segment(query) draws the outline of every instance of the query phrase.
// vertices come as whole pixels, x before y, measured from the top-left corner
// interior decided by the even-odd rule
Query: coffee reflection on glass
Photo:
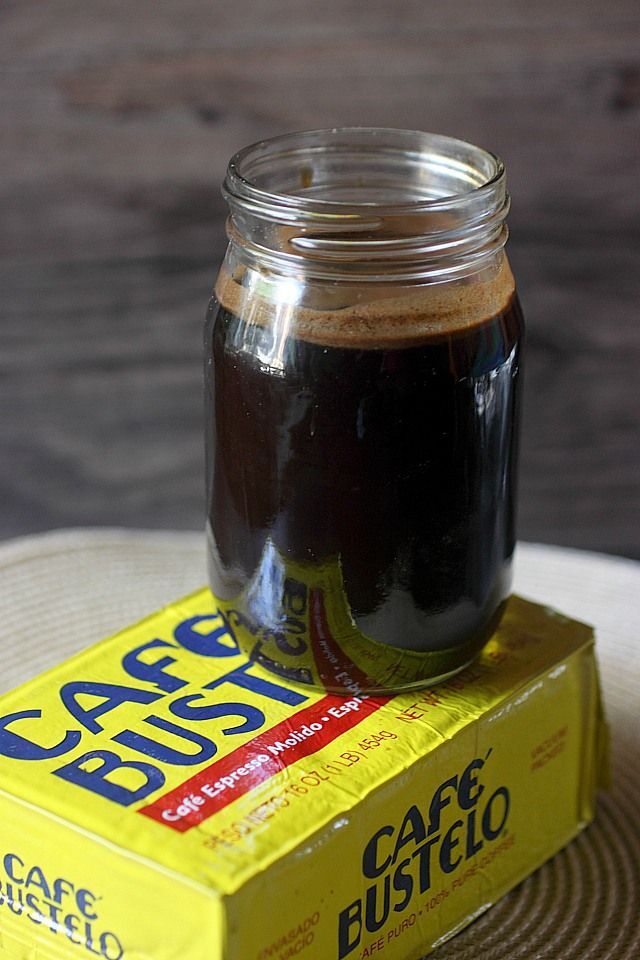
[[[206,326],[208,554],[212,589],[226,607],[230,625],[242,625],[251,640],[247,654],[277,675],[337,692],[390,692],[436,682],[462,669],[479,652],[499,621],[508,593],[515,538],[514,519],[522,318],[504,249],[508,203],[501,161],[484,151],[448,138],[395,130],[362,129],[295,134],[248,148],[232,160],[224,189],[231,208],[229,249],[217,283]]]

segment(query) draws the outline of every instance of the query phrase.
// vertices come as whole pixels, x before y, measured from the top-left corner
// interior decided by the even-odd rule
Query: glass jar
[[[290,134],[250,146],[231,159],[223,190],[230,207],[229,246],[210,307],[205,335],[208,552],[211,586],[248,656],[282,677],[341,693],[391,692],[437,682],[468,665],[499,622],[509,592],[513,549],[522,319],[505,250],[508,200],[503,162],[487,151],[452,138],[396,129],[346,128]]]

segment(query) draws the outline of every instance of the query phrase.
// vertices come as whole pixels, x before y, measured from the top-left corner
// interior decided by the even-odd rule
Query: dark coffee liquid
[[[210,557],[212,589],[223,598],[237,597],[258,572],[269,539],[283,558],[314,565],[338,558],[351,615],[365,636],[412,650],[444,649],[486,638],[508,589],[510,560],[514,546],[515,449],[521,315],[515,296],[499,314],[446,335],[440,333],[408,348],[328,346],[290,336],[279,342],[269,325],[249,324],[220,306],[207,326],[208,446],[208,516],[213,543]]]

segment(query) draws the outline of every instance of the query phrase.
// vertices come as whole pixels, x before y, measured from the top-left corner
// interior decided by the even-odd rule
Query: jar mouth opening
[[[223,192],[232,206],[236,203],[257,213],[288,210],[292,219],[330,216],[363,219],[443,212],[490,197],[504,180],[504,164],[494,153],[456,138],[435,134],[391,128],[346,127],[290,133],[249,145],[234,155],[229,163]]]
[[[434,279],[478,271],[507,241],[506,221],[509,205],[503,161],[488,151],[452,137],[399,129],[355,127],[291,133],[248,146],[231,159],[222,191],[230,206],[228,236],[257,261],[289,271],[314,271],[317,276],[398,276]]]

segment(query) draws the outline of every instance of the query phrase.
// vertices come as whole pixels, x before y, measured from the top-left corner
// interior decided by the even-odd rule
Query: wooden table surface
[[[218,189],[229,154],[250,141],[294,129],[348,124],[402,126],[444,132],[488,146],[506,159],[513,202],[510,251],[529,325],[519,533],[524,538],[639,556],[638,516],[640,296],[640,4],[633,0],[452,0],[440,4],[421,0],[323,0],[322,5],[293,0],[137,0],[47,0],[6,0],[0,7],[0,304],[0,537],[67,525],[116,525],[199,529],[203,519],[200,326],[224,243],[224,205]]]

